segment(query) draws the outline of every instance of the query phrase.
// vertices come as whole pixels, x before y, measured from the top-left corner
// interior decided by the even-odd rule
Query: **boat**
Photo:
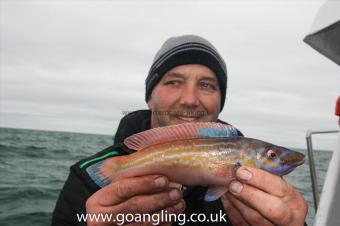
[[[340,208],[340,135],[339,130],[328,130],[318,131],[307,129],[306,136],[309,164],[310,162],[310,170],[313,192],[314,204],[316,212],[313,226],[340,226],[340,220],[339,212]],[[311,33],[307,35],[304,39],[305,42],[317,51],[340,66],[340,1],[333,1],[329,0],[320,9],[314,21]],[[312,142],[312,135],[326,134],[327,133],[337,133],[337,145],[330,161],[320,198],[317,188],[317,180],[315,171]],[[340,125],[340,96],[338,96],[336,101],[335,114],[339,117],[338,128]]]

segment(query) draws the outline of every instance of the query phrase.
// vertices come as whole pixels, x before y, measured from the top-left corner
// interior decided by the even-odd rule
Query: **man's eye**
[[[177,86],[181,85],[181,81],[177,80],[169,80],[171,81],[167,81],[166,80],[165,85],[170,85]]]
[[[209,90],[216,90],[216,86],[212,84],[204,82],[201,82],[200,85],[201,88]]]

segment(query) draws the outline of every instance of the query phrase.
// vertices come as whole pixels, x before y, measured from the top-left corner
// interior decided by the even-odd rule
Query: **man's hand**
[[[101,214],[112,214],[113,219],[117,214],[140,213],[158,213],[162,210],[165,210],[169,213],[181,213],[185,208],[185,203],[182,198],[182,194],[178,188],[174,188],[173,184],[169,182],[166,177],[158,175],[149,175],[147,176],[126,178],[118,180],[99,190],[88,199],[86,203],[86,212],[92,214],[96,213]],[[87,225],[117,225],[113,222],[92,222],[88,221]],[[146,222],[142,224],[138,223],[137,225],[151,225],[152,222]]]
[[[303,226],[308,208],[307,204],[303,196],[281,177],[274,175],[262,170],[248,167],[240,167],[236,173],[236,180],[231,183],[229,187],[229,191],[222,197],[222,202],[225,210],[234,226],[256,225],[263,226],[271,225],[286,226]]]

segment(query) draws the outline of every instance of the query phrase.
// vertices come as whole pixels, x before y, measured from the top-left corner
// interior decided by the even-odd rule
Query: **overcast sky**
[[[315,51],[302,41],[309,32],[319,8],[325,2],[316,0],[302,1],[131,1],[1,1],[0,17],[0,126],[49,130],[72,131],[106,134],[113,134],[124,112],[147,108],[144,99],[144,81],[155,53],[166,39],[172,36],[187,34],[197,34],[206,38],[214,44],[226,61],[228,72],[228,86],[226,104],[220,118],[236,126],[247,136],[264,140],[288,147],[305,147],[305,133],[307,129],[337,129],[336,118],[334,114],[335,102],[340,92],[340,67]],[[314,147],[326,149],[334,148],[335,136],[323,135],[321,140],[316,140]]]

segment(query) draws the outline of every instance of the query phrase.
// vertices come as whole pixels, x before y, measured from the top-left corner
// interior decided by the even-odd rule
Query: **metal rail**
[[[319,201],[319,195],[317,181],[316,173],[315,168],[313,151],[312,142],[312,135],[315,134],[322,134],[337,133],[340,131],[338,130],[318,131],[307,130],[306,135],[307,147],[309,163],[311,179],[313,192],[313,197],[314,201],[315,211],[316,212],[318,207]]]

